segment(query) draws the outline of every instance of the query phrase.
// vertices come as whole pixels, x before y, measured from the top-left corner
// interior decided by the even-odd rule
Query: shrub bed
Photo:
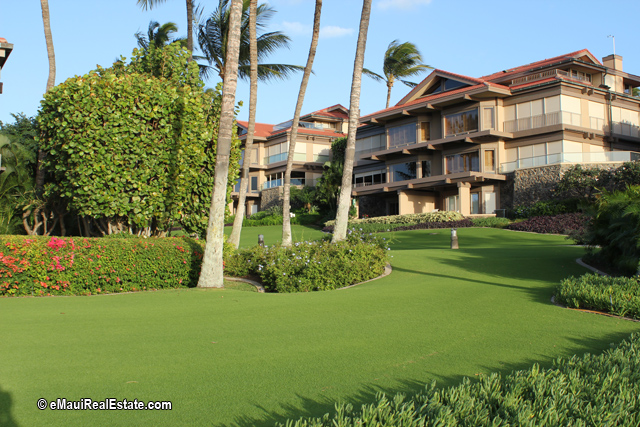
[[[636,319],[640,319],[640,282],[638,277],[611,277],[594,274],[586,274],[579,277],[572,277],[562,280],[556,291],[556,301],[570,308],[591,309]]]
[[[37,295],[85,295],[195,286],[199,275],[203,251],[201,243],[189,238],[84,238],[67,238],[32,236],[1,236],[0,241],[0,296]]]
[[[516,206],[515,208],[507,210],[507,215],[511,218],[517,219],[528,218],[539,216],[552,216],[567,213],[573,213],[580,212],[584,199],[574,197],[560,200],[551,200],[539,201],[532,205],[528,206]]]
[[[501,228],[504,228],[512,222],[508,218],[494,217],[486,217],[484,218],[472,218],[472,221],[475,227]]]
[[[543,425],[604,426],[635,426],[640,424],[640,356],[640,334],[633,334],[628,340],[600,355],[586,354],[582,357],[558,358],[551,369],[542,369],[537,364],[528,370],[515,371],[504,377],[496,373],[481,377],[475,382],[466,377],[460,385],[441,390],[433,383],[422,392],[410,398],[401,393],[389,398],[383,394],[378,394],[374,403],[362,405],[357,411],[349,404],[336,404],[336,413],[319,418],[291,420],[286,423],[288,427],[371,426],[535,426]]]
[[[350,232],[346,240],[335,244],[326,239],[312,242],[299,242],[288,248],[277,245],[269,247],[254,246],[237,252],[226,259],[225,274],[239,277],[250,276],[257,276],[268,292],[304,292],[339,288],[374,278],[382,274],[387,261],[388,241],[379,236]]]
[[[511,230],[551,234],[570,234],[573,232],[583,232],[587,225],[589,219],[584,214],[578,213],[570,213],[551,216],[544,216],[534,217],[528,220],[511,224],[504,228]]]
[[[395,215],[375,217],[349,220],[349,226],[358,226],[361,224],[371,224],[375,223],[384,224],[401,224],[408,225],[427,222],[437,222],[456,221],[464,218],[463,214],[453,211],[441,211],[437,212],[399,215]],[[325,226],[331,226],[335,225],[335,220],[325,222]]]
[[[457,221],[435,222],[431,222],[421,223],[412,225],[402,226],[395,229],[398,231],[427,229],[459,228],[474,227],[474,223],[469,218],[465,218]]]

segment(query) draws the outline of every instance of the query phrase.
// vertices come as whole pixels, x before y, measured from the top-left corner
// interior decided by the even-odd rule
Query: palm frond
[[[157,5],[164,3],[167,0],[138,0],[137,3],[141,8],[145,11],[152,9]]]
[[[377,81],[382,82],[386,81],[384,77],[368,69],[364,68],[363,67],[362,73],[372,78]]]

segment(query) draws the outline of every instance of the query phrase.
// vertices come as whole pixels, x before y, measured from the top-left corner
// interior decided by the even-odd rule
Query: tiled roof
[[[255,127],[254,136],[259,137],[266,137],[270,136],[273,131],[274,125],[270,124],[259,123],[255,123]],[[239,125],[245,128],[248,128],[248,121],[237,121]]]
[[[7,40],[4,38],[0,37],[0,43],[7,43]]]
[[[593,57],[593,56],[588,49],[583,49],[578,51],[535,62],[525,65],[520,66],[481,77],[482,80],[493,80],[500,79],[505,77],[532,69],[571,59],[574,59],[588,54]],[[596,60],[596,64],[602,65],[597,59]]]
[[[314,116],[322,116],[334,118],[342,118],[347,119],[349,114],[341,110],[342,109],[349,110],[340,104],[337,104],[311,113],[301,117]]]

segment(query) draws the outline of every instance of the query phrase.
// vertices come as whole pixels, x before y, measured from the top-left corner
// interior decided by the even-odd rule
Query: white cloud
[[[307,25],[303,24],[299,22],[293,22],[283,21],[281,25],[282,29],[286,34],[291,35],[302,35],[311,34],[311,27]]]
[[[326,38],[334,38],[346,36],[350,35],[354,33],[354,29],[350,28],[341,28],[343,27],[329,25],[329,26],[322,27],[320,32],[320,36]]]
[[[377,7],[383,10],[392,9],[408,10],[431,3],[432,0],[379,0],[377,3]]]

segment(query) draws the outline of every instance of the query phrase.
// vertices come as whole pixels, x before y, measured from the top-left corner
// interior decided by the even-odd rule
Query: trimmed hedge
[[[475,227],[501,228],[504,228],[512,222],[508,218],[496,217],[482,217],[480,218],[473,218],[471,219]]]
[[[586,274],[579,277],[572,276],[562,281],[556,291],[556,302],[571,308],[575,308],[595,310],[632,318],[640,320],[640,277],[611,277],[594,274]]]
[[[335,244],[326,239],[321,241],[299,242],[288,248],[277,245],[269,247],[254,246],[237,252],[226,259],[225,273],[239,277],[257,276],[268,292],[303,292],[336,289],[371,279],[381,275],[388,260],[387,253],[389,249],[387,240],[381,237],[350,232],[346,240]]]
[[[532,232],[548,234],[569,234],[573,232],[584,232],[589,220],[588,217],[581,213],[570,213],[568,214],[562,214],[554,216],[546,216],[534,217],[528,220],[511,224],[504,228],[511,230]]]
[[[455,221],[463,219],[465,217],[458,212],[452,211],[440,211],[436,212],[412,214],[384,216],[358,219],[349,220],[349,226],[358,226],[361,224],[370,224],[374,223],[385,224],[401,224],[408,225],[427,222],[438,222]],[[325,226],[331,226],[335,225],[335,220],[325,222]]]
[[[460,385],[442,389],[436,388],[435,381],[422,392],[408,399],[403,393],[391,397],[378,393],[374,403],[362,405],[357,411],[349,404],[336,404],[336,413],[319,418],[291,420],[284,424],[289,427],[380,426],[552,426],[638,426],[640,422],[640,334],[633,334],[628,340],[600,355],[586,354],[582,357],[558,358],[551,369],[544,369],[536,364],[531,369],[515,371],[504,377],[496,373],[481,377],[475,382],[466,377]]]
[[[196,286],[200,270],[203,251],[201,243],[189,238],[84,238],[66,238],[35,236],[0,236],[0,296],[33,295],[37,296],[58,295],[85,295]]]

